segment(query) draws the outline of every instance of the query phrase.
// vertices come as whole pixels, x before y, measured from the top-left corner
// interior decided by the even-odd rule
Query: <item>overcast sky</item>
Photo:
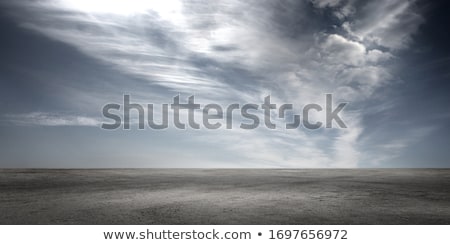
[[[416,1],[302,0],[285,1],[267,0],[190,1],[168,0],[161,1],[119,0],[21,0],[0,2],[0,167],[96,168],[101,167],[276,167],[288,168],[325,167],[450,167],[450,99],[449,4],[444,1]],[[276,104],[291,103],[298,107],[310,103],[324,104],[325,93],[333,93],[335,104],[344,101],[349,103],[342,114],[348,128],[309,130],[302,128],[286,130],[281,127],[275,130],[257,129],[181,130],[172,127],[166,130],[102,130],[102,106],[108,103],[122,103],[123,94],[130,94],[134,103],[170,103],[173,97],[180,94],[183,101],[193,93],[200,104],[262,103],[265,96],[270,95]]]

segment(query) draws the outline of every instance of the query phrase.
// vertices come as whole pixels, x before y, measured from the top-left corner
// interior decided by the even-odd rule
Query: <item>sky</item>
[[[319,168],[450,168],[450,96],[450,38],[447,27],[450,22],[447,1],[426,1],[296,0],[290,1],[264,0],[190,1],[168,0],[163,1],[115,0],[23,0],[0,2],[0,167],[7,168]],[[220,128],[216,130],[190,128],[182,130],[171,127],[165,130],[139,129],[134,124],[130,129],[105,130],[100,127],[107,120],[102,114],[103,106],[110,103],[123,104],[123,94],[129,94],[133,103],[158,105],[171,102],[178,94],[184,103],[191,94],[199,104],[263,103],[268,94],[276,105],[287,103],[294,104],[294,113],[300,114],[301,107],[310,103],[325,104],[325,94],[333,94],[333,105],[348,103],[341,115],[347,128],[293,129],[260,127],[252,130]],[[311,119],[323,121],[323,114],[312,112]],[[194,115],[201,122],[201,111]],[[276,122],[290,121],[289,116]],[[244,119],[235,117],[233,123]]]

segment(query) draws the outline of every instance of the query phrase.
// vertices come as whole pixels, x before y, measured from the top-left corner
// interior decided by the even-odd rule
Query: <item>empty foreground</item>
[[[450,224],[450,170],[408,169],[353,170],[338,170],[212,169],[113,169],[91,170],[42,170],[12,169],[0,171],[0,224]]]

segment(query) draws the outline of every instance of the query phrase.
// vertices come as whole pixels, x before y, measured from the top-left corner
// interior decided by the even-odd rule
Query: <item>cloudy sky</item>
[[[244,0],[210,1],[148,0],[21,0],[0,2],[0,139],[0,167],[59,167],[63,168],[132,167],[279,167],[287,168],[321,167],[450,167],[450,64],[448,3],[436,1],[291,0]],[[297,108],[309,103],[324,104],[325,93],[333,93],[335,104],[344,101],[349,103],[342,114],[348,128],[309,130],[302,128],[287,130],[282,127],[273,130],[262,128],[251,130],[221,128],[217,130],[196,129],[138,130],[101,130],[102,108],[107,103],[122,103],[123,94],[130,94],[134,103],[153,104],[169,103],[179,93],[183,101],[193,93],[200,104],[262,103],[265,96],[270,95],[276,104],[291,103]]]

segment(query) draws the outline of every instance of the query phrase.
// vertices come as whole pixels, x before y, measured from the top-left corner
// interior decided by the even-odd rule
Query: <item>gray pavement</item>
[[[321,170],[283,169],[99,169],[95,170],[11,169],[2,169],[0,173],[0,224],[450,224],[450,169],[351,169],[345,170],[325,169]]]

